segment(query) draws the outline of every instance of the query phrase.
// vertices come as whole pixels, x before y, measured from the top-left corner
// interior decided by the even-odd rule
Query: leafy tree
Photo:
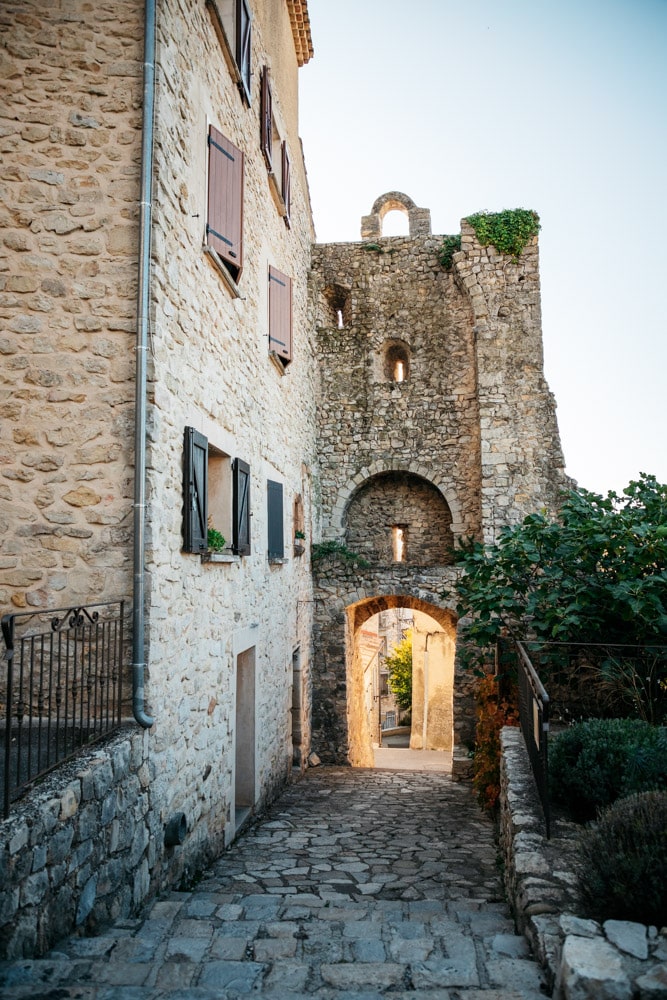
[[[399,708],[403,711],[411,710],[412,702],[412,631],[408,630],[403,640],[394,647],[393,655],[388,656],[385,661],[389,672],[388,685],[394,695]]]
[[[667,654],[658,647],[667,645],[667,485],[659,484],[655,477],[643,474],[619,495],[610,491],[606,498],[581,488],[566,493],[557,520],[542,512],[527,516],[521,524],[504,529],[494,547],[474,542],[464,547],[459,560],[465,572],[456,586],[459,615],[472,616],[463,629],[465,638],[482,659],[501,635],[551,642],[641,646],[654,654],[645,681],[626,660],[609,661],[608,669],[644,717],[652,718],[651,701],[667,694]]]

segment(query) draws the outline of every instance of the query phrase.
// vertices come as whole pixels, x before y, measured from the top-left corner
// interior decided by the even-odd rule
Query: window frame
[[[248,0],[206,0],[206,4],[212,19],[215,31],[229,70],[245,105],[249,107],[252,102],[252,46],[253,38],[252,15]]]

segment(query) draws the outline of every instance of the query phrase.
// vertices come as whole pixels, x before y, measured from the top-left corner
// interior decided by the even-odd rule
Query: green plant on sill
[[[337,557],[346,562],[355,564],[360,568],[367,568],[371,565],[364,557],[348,549],[346,545],[336,540],[329,540],[321,543],[317,543],[312,546],[312,563],[316,564],[328,557]]]
[[[444,236],[442,245],[439,252],[439,261],[446,270],[450,270],[453,262],[453,255],[461,250],[461,234]]]
[[[226,544],[226,540],[222,534],[217,529],[209,527],[207,531],[207,545],[209,550],[213,552],[222,552],[224,549]]]

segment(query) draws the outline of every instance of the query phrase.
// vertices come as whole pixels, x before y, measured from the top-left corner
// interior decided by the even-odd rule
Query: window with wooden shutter
[[[292,360],[292,279],[274,267],[269,266],[269,350],[275,352],[285,366]]]
[[[267,510],[268,532],[268,559],[284,559],[283,506],[283,484],[267,480]]]
[[[291,184],[290,161],[286,141],[282,142],[282,168],[281,191],[286,210],[285,219],[286,224],[290,227],[291,197]]]
[[[272,101],[272,95],[269,70],[267,66],[264,66],[261,78],[260,103],[260,147],[265,159],[268,169],[272,171],[272,152],[273,130]]]
[[[248,104],[251,104],[251,67],[252,45],[252,25],[249,7],[247,0],[236,0],[236,60],[241,78],[242,92]]]
[[[250,513],[250,468],[248,464],[237,458],[233,464],[233,552],[238,555],[248,555],[251,551]]]
[[[208,215],[206,230],[207,243],[229,269],[235,279],[239,277],[242,269],[243,259],[242,247],[244,166],[243,153],[220,132],[211,125],[209,129],[208,144],[209,148]]]
[[[184,435],[184,488],[183,492],[184,510],[183,527],[184,551],[194,553],[207,551],[208,491],[208,442],[206,437],[191,427],[186,427]]]

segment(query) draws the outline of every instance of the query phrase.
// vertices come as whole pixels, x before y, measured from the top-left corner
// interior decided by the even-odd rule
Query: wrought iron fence
[[[4,817],[9,814],[10,805],[35,779],[75,754],[81,747],[114,731],[121,724],[124,601],[5,615],[0,622],[5,645],[6,675],[0,678],[0,702],[5,695],[4,748],[0,768],[3,790]]]
[[[498,662],[502,660],[507,653],[513,650],[516,661],[520,724],[544,815],[547,839],[550,838],[551,817],[548,782],[548,744],[550,699],[522,643],[514,640],[503,640],[499,643]]]

